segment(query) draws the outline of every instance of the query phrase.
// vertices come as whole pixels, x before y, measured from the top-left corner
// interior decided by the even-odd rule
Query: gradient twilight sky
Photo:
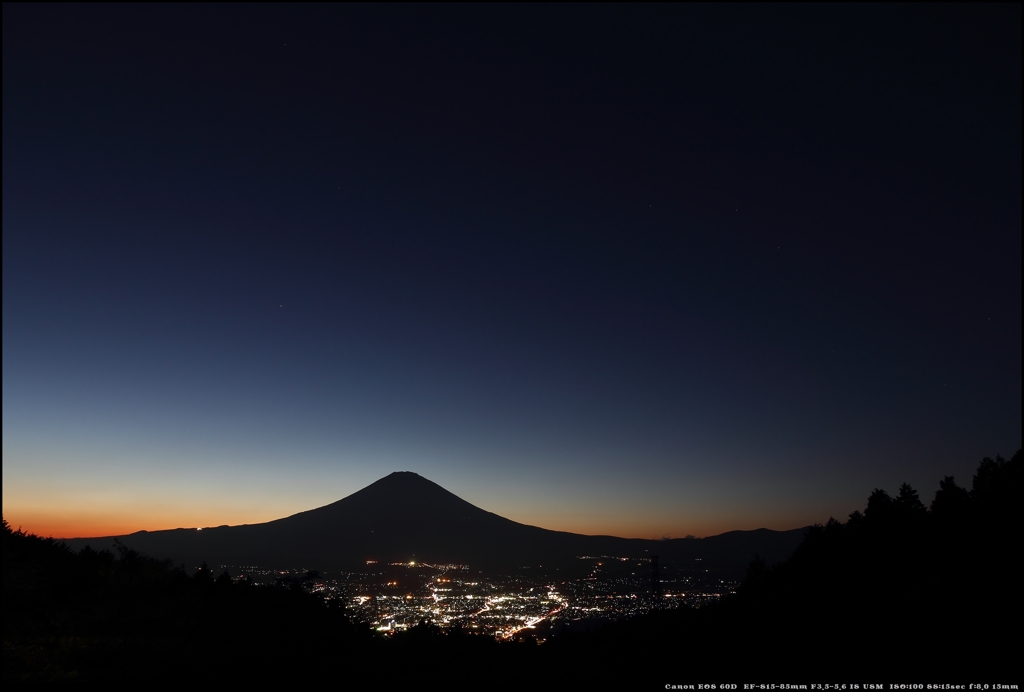
[[[911,482],[928,502],[945,474],[967,483],[982,456],[1010,455],[1021,446],[1021,5],[703,6],[561,5],[555,6],[3,5],[3,514],[13,526],[48,535],[72,536],[265,521],[333,502],[396,470],[415,471],[484,509],[544,528],[651,538],[806,525],[860,509],[873,488]]]

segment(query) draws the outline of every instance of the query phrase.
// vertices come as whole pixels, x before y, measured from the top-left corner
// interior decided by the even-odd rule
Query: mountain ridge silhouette
[[[94,549],[111,548],[115,540],[139,552],[190,566],[197,564],[254,565],[271,568],[355,569],[370,560],[469,564],[490,570],[568,564],[583,555],[612,555],[635,558],[659,555],[663,560],[690,561],[700,557],[706,568],[739,575],[756,554],[773,563],[786,558],[797,547],[806,529],[777,532],[768,530],[734,531],[702,539],[654,540],[585,535],[546,529],[516,522],[476,506],[414,472],[396,471],[333,503],[267,522],[196,529],[176,529],[138,532],[119,536],[64,539],[75,550],[88,545]]]

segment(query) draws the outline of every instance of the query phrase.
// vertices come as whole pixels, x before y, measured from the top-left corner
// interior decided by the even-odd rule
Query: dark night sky
[[[3,5],[3,509],[8,522],[44,534],[77,535],[268,520],[331,502],[395,470],[414,470],[487,510],[547,528],[645,537],[801,526],[859,509],[872,489],[910,481],[928,501],[944,474],[965,482],[981,456],[1013,453],[1021,444],[1021,5],[995,5],[130,6]]]

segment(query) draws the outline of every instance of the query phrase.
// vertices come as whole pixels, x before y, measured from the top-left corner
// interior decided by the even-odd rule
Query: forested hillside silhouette
[[[205,564],[193,574],[120,546],[117,554],[85,548],[76,554],[59,542],[14,530],[3,520],[3,676],[5,680],[126,679],[184,678],[214,671],[233,672],[236,678],[314,661],[342,646],[370,637],[368,628],[356,626],[345,616],[340,603],[313,596],[296,583],[261,588],[244,580],[235,582],[226,574],[215,576]]]
[[[351,620],[341,604],[308,593],[300,580],[266,587],[215,575],[205,566],[193,574],[120,545],[116,551],[72,550],[60,542],[27,534],[3,522],[3,676],[4,680],[111,679],[246,680],[282,676],[297,679],[327,673],[337,682],[356,681],[356,669],[386,679],[416,679],[443,674],[490,685],[497,671],[517,670],[544,688],[544,681],[600,680],[629,674],[638,685],[684,680],[769,679],[777,675],[829,679],[882,675],[884,680],[928,681],[1011,678],[1019,671],[1021,600],[1019,581],[1022,539],[1020,506],[1022,454],[1019,450],[1010,460],[984,459],[967,489],[947,476],[928,507],[906,483],[892,495],[878,488],[844,523],[834,519],[810,529],[794,555],[777,566],[755,559],[736,594],[704,608],[658,611],[586,633],[552,630],[547,643],[503,643],[457,630],[445,631],[427,622],[387,640]]]
[[[700,610],[658,612],[613,625],[602,632],[558,640],[553,645],[594,665],[627,649],[647,661],[650,668],[668,672],[688,669],[699,675],[721,671],[745,671],[756,677],[799,673],[823,679],[840,674],[879,675],[888,680],[970,680],[981,674],[1013,679],[1019,674],[1020,628],[1022,616],[1019,566],[1022,562],[1021,477],[1022,454],[1019,450],[1010,460],[985,458],[979,465],[970,489],[959,486],[952,477],[944,478],[929,508],[925,506],[914,489],[905,483],[894,496],[878,488],[869,497],[864,511],[854,511],[844,523],[833,519],[809,529],[803,542],[789,559],[774,567],[756,559],[735,595]]]

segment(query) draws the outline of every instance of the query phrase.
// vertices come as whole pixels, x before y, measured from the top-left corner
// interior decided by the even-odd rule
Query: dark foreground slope
[[[656,541],[573,534],[524,525],[479,508],[415,473],[396,472],[333,504],[263,524],[134,533],[117,537],[124,545],[148,555],[191,566],[201,563],[277,567],[307,567],[319,570],[350,569],[368,560],[395,561],[417,560],[438,563],[464,563],[497,570],[564,563],[582,555],[612,555],[641,558],[658,553],[663,559],[684,562],[700,557],[710,567],[726,574],[740,573],[756,553],[773,562],[785,559],[801,541],[804,530],[732,532],[709,538]],[[115,537],[67,540],[72,548],[112,549]]]
[[[61,543],[13,530],[3,521],[3,679],[7,681],[80,680],[193,681],[207,678],[242,680],[291,671],[336,657],[339,648],[369,646],[370,630],[351,623],[340,606],[297,588],[258,587],[223,576],[217,579],[205,568],[191,576],[167,563],[142,556],[122,546],[116,552],[84,550],[77,554]]]

